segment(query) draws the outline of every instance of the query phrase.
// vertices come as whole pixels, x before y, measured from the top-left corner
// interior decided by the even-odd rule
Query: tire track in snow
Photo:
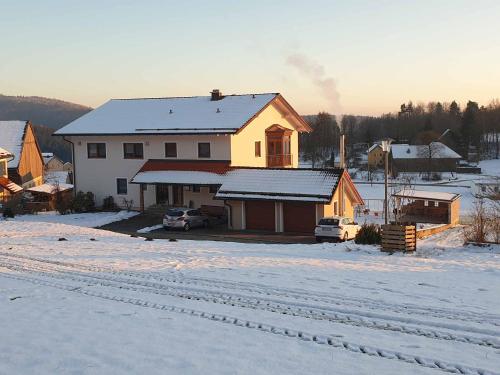
[[[84,287],[77,287],[70,285],[51,282],[31,277],[13,275],[0,272],[2,276],[12,279],[24,281],[37,285],[47,286],[66,291],[106,300],[129,304],[137,306],[172,312],[210,320],[216,322],[233,325],[248,329],[258,330],[265,333],[272,334],[304,341],[319,345],[327,345],[333,348],[378,358],[403,362],[414,365],[448,372],[469,375],[500,375],[500,373],[491,372],[487,370],[415,355],[398,352],[381,348],[363,345],[341,340],[334,336],[310,333],[305,331],[271,325],[230,316],[223,314],[215,314],[198,310],[156,303],[140,299],[124,297],[85,289]]]
[[[0,255],[10,257],[36,261],[38,262],[59,265],[82,270],[134,277],[149,280],[154,280],[179,284],[196,285],[204,287],[226,288],[236,289],[262,295],[284,297],[298,300],[311,301],[340,306],[350,305],[358,309],[365,309],[377,311],[386,310],[399,314],[424,316],[455,321],[473,322],[483,325],[486,323],[500,328],[500,316],[493,314],[462,311],[405,304],[401,305],[395,305],[386,302],[382,303],[374,300],[355,298],[343,295],[328,294],[302,290],[272,287],[254,283],[234,282],[216,279],[198,278],[177,275],[170,277],[148,273],[116,270],[112,268],[92,266],[66,262],[35,258],[18,254],[0,252]],[[365,316],[369,318],[383,318],[379,314],[361,313],[357,309],[356,314]],[[338,309],[342,313],[354,313],[348,309]]]
[[[172,287],[162,284],[147,282],[116,277],[107,277],[101,274],[85,274],[63,270],[58,266],[47,266],[27,265],[20,261],[14,261],[15,265],[4,261],[0,266],[21,272],[30,272],[42,276],[59,279],[90,283],[103,286],[131,290],[137,292],[144,292],[170,296],[179,298],[267,311],[317,320],[321,320],[353,326],[380,330],[397,332],[405,334],[420,336],[432,339],[454,341],[500,349],[500,342],[492,338],[476,337],[460,334],[411,327],[391,322],[365,319],[357,316],[331,312],[326,307],[291,303],[285,301],[269,299],[258,299],[250,296],[238,295],[201,290],[195,290],[176,286]],[[422,327],[427,322],[412,322]],[[495,332],[487,332],[486,334],[495,335]]]

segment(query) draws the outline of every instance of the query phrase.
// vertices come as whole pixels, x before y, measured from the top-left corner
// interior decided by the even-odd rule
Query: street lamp
[[[384,211],[385,223],[387,226],[388,222],[388,157],[390,150],[390,145],[391,141],[389,140],[383,140],[381,144],[382,150],[384,152],[385,166],[385,186],[384,207]]]

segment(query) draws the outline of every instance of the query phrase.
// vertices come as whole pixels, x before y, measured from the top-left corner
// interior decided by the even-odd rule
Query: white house
[[[214,89],[210,96],[111,100],[54,133],[59,135],[72,144],[75,191],[92,191],[95,195],[97,205],[101,205],[104,198],[112,195],[119,206],[133,200],[132,207],[139,209],[158,204],[200,207],[204,205],[221,207],[230,213],[238,211],[239,219],[234,219],[233,228],[244,229],[248,227],[241,217],[246,215],[243,206],[257,206],[257,200],[269,200],[269,195],[261,199],[257,199],[251,195],[262,191],[252,187],[253,191],[241,191],[247,197],[225,197],[215,196],[228,177],[234,178],[235,169],[253,167],[254,179],[271,178],[266,171],[270,168],[277,171],[272,178],[286,180],[288,185],[294,185],[297,172],[299,150],[298,133],[310,131],[310,127],[279,93],[238,95],[225,95]],[[291,192],[314,208],[309,211],[316,221],[317,204],[334,205],[331,201],[337,187],[342,185],[342,180],[347,178],[341,170],[334,175],[325,173],[319,178],[328,179],[330,188],[329,196],[325,198],[324,189],[309,189],[309,195],[304,196],[300,191]],[[276,219],[284,209],[274,203],[284,201],[286,195],[275,194],[272,200],[273,213],[272,224],[268,229],[282,231],[284,227]],[[336,202],[338,209],[350,207],[361,199],[354,188],[346,189],[349,203]],[[268,193],[273,193],[277,186],[270,186]],[[311,187],[316,183],[310,180]]]

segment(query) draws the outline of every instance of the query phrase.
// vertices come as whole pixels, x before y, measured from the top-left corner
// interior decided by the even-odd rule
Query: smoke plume
[[[286,60],[286,64],[295,67],[299,73],[311,81],[319,90],[322,96],[331,104],[331,108],[334,113],[341,111],[340,100],[340,95],[338,91],[335,79],[327,76],[324,67],[320,64],[310,59],[306,55],[299,53],[294,53],[296,54],[289,55]]]

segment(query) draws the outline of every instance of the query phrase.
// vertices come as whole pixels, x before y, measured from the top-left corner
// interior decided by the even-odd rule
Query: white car
[[[338,216],[333,217],[327,217],[320,219],[318,224],[315,229],[315,236],[317,242],[321,242],[328,239],[333,240],[340,240],[344,241],[355,238],[355,237],[361,227],[350,218]]]
[[[166,230],[175,228],[179,229],[183,229],[184,231],[188,231],[192,228],[199,227],[208,227],[209,223],[208,217],[202,214],[199,209],[183,208],[173,208],[168,210],[163,219],[163,225]]]

